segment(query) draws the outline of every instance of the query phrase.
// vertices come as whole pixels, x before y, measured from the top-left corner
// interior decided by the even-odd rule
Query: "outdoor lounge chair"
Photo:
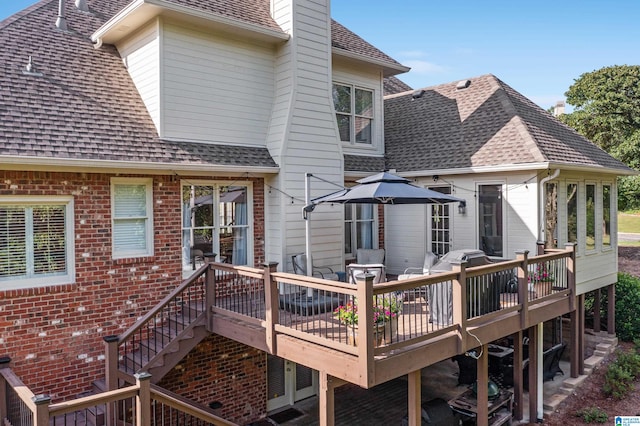
[[[398,280],[408,279],[409,278],[424,275],[428,275],[430,272],[430,268],[437,262],[438,258],[433,252],[427,251],[424,260],[422,268],[416,267],[409,268],[405,269],[404,273],[398,276]]]
[[[334,272],[333,269],[327,266],[319,266],[313,265],[313,276],[329,280],[340,281],[339,275]],[[303,275],[307,275],[307,259],[305,254],[297,254],[292,256],[292,261],[293,269],[295,274]]]

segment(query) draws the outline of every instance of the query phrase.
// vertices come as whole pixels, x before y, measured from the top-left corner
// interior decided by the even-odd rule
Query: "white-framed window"
[[[566,213],[567,217],[566,224],[566,241],[570,243],[574,243],[578,244],[579,217],[578,214],[578,200],[579,194],[577,182],[566,182],[566,192],[565,196],[566,202]],[[578,251],[579,247],[577,247]]]
[[[114,259],[150,256],[154,254],[153,242],[153,197],[152,178],[139,179],[135,178],[111,178],[112,231],[112,255]]]
[[[596,195],[596,183],[585,183],[585,204],[586,208],[585,212],[586,216],[586,231],[585,246],[587,253],[596,250],[596,225],[597,221],[596,214],[596,208],[597,204]]]
[[[377,232],[378,227],[377,212],[377,206],[373,204],[344,204],[345,222],[344,230],[345,234],[345,254],[347,258],[356,258],[357,249],[372,249],[377,248],[378,243]]]
[[[253,236],[252,187],[250,182],[197,182],[191,181],[182,183],[182,225],[183,269],[187,270],[195,268],[204,257],[214,255],[216,261],[240,265],[253,265]]]
[[[373,142],[373,136],[372,132],[374,112],[374,91],[345,84],[333,83],[333,100],[337,123],[341,141],[347,143],[371,146]]]
[[[0,290],[18,289],[71,283],[75,280],[74,261],[73,197],[41,197],[0,197]]]

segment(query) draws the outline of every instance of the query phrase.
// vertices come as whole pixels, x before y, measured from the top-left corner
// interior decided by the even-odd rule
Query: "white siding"
[[[385,207],[385,262],[388,274],[401,274],[407,268],[422,267],[427,247],[426,207],[422,205],[394,205]]]
[[[160,53],[159,22],[156,20],[147,25],[134,35],[118,45],[118,49],[125,65],[159,133],[161,132],[160,93],[160,74],[159,69]]]
[[[164,23],[163,31],[162,85],[163,131],[162,137],[257,146],[264,146],[274,95],[274,53],[272,47],[186,27],[175,23]]]

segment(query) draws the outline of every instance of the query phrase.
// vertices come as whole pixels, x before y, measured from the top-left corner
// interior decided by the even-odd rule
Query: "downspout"
[[[537,419],[543,419],[544,414],[543,387],[543,334],[543,323],[537,324],[538,330],[538,341],[537,350],[538,348],[537,364],[536,368],[539,374],[537,376],[538,380],[537,393],[537,405],[536,409],[537,413]],[[538,239],[539,242],[544,241],[544,230],[546,222],[545,205],[546,207],[545,190],[545,183],[558,177],[560,173],[560,169],[556,169],[554,173],[544,178],[540,182],[540,198],[539,202],[540,214],[540,223]]]

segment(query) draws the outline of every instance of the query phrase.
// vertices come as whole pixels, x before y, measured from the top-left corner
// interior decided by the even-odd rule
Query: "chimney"
[[[554,109],[553,115],[556,117],[565,114],[565,102],[563,101],[558,101],[555,106]]]
[[[65,0],[59,0],[59,3],[58,16],[55,24],[57,28],[63,31],[67,31],[68,29],[65,14]]]

